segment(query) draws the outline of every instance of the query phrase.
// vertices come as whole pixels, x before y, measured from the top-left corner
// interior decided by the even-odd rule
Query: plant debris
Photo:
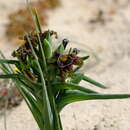
[[[94,24],[99,23],[104,25],[105,24],[104,13],[102,10],[99,10],[97,16],[89,21],[89,23]]]

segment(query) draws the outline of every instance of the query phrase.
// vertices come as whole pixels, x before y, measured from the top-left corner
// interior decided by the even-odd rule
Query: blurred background
[[[102,83],[110,87],[106,90],[103,90],[103,93],[130,93],[130,23],[130,0],[35,0],[31,0],[32,7],[36,7],[38,11],[39,16],[42,25],[43,31],[47,29],[53,30],[58,33],[58,44],[64,38],[70,39],[70,46],[76,47],[80,49],[83,55],[85,54],[90,55],[89,60],[85,63],[84,67],[81,71],[85,73],[89,76]],[[63,121],[64,130],[130,130],[130,99],[124,99],[126,100],[89,101],[74,103],[70,105],[63,110],[61,114]],[[0,0],[0,50],[4,53],[7,58],[11,58],[11,52],[15,49],[22,44],[20,40],[26,32],[30,32],[34,30],[32,21],[31,16],[27,8],[26,0]],[[4,125],[6,125],[8,130],[38,130],[36,124],[29,111],[25,103],[17,90],[13,84],[9,81],[5,80],[0,80],[0,130],[4,130]],[[82,82],[82,85],[87,86],[94,87]],[[95,88],[97,90],[102,92],[102,90]]]

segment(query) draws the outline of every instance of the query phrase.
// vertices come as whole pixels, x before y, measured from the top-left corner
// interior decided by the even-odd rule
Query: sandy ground
[[[54,30],[58,32],[60,38],[68,38],[73,44],[71,45],[78,47],[83,50],[86,50],[88,54],[95,53],[98,57],[98,64],[92,56],[86,65],[83,71],[88,75],[110,87],[106,90],[98,89],[92,86],[91,87],[95,89],[104,93],[130,93],[130,79],[129,81],[130,73],[130,9],[130,0],[66,0],[62,0],[62,6],[52,11],[48,12],[49,17],[48,22],[48,28]],[[61,115],[63,122],[64,130],[130,130],[130,124],[129,126],[130,118],[130,99],[126,99],[124,100],[90,101],[86,101],[78,103],[74,103],[68,106],[62,111]],[[37,130],[37,127],[24,101],[20,106],[8,112],[7,120],[7,124],[8,130]],[[10,11],[14,11],[21,6],[25,6],[24,2],[21,2],[17,0],[4,1],[0,0],[0,32],[1,30],[0,39],[0,47],[5,53],[8,56],[14,47],[5,39],[4,34],[5,27],[8,22],[7,15]],[[103,10],[104,25],[100,22],[94,23],[90,23],[89,21],[96,18],[98,10]],[[3,116],[0,119],[0,130],[4,130],[3,123]],[[82,85],[87,86],[89,85],[83,82]]]

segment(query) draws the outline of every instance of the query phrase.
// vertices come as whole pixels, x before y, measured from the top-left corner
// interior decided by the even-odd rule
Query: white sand
[[[105,90],[98,89],[92,86],[90,87],[104,93],[130,93],[130,79],[129,81],[130,73],[130,0],[80,0],[62,0],[63,6],[53,11],[48,12],[49,16],[48,22],[49,24],[47,28],[57,31],[62,38],[66,37],[75,42],[74,46],[78,46],[82,49],[86,49],[91,48],[95,54],[97,54],[100,60],[98,64],[95,64],[95,61],[90,59],[87,65],[84,70],[86,73],[88,75],[110,87],[109,89]],[[129,126],[130,118],[130,99],[125,99],[123,100],[91,101],[87,101],[78,103],[74,103],[68,106],[62,111],[61,115],[63,122],[64,130],[130,130],[130,124]],[[8,125],[8,130],[36,130],[37,127],[33,119],[24,102],[20,106],[16,108],[9,112],[7,121]],[[9,1],[5,0],[0,2],[0,29],[1,33],[0,40],[0,49],[4,49],[8,56],[13,48],[5,39],[3,32],[5,28],[5,24],[8,22],[7,18],[7,14],[11,11],[17,9],[21,4],[20,0],[11,0]],[[105,17],[106,22],[105,26],[98,23],[93,25],[88,22],[91,18],[95,17],[99,8],[105,11],[104,17]],[[3,125],[3,117],[0,120],[0,130],[4,130]],[[83,82],[82,84],[85,86],[89,85]],[[114,4],[114,1],[119,2]],[[110,12],[116,12],[112,14]],[[16,7],[12,6],[16,5]]]

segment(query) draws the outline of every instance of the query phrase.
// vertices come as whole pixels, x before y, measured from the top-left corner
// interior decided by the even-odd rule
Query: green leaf
[[[34,118],[36,121],[38,125],[41,129],[44,129],[44,123],[43,116],[41,116],[42,112],[41,114],[38,108],[38,102],[35,100],[33,95],[31,95],[30,91],[29,91],[25,88],[21,86],[19,88],[19,82],[16,82],[16,85],[17,87],[20,91],[24,98],[24,99],[26,102],[28,106],[34,117]]]
[[[46,38],[52,48],[52,40],[49,29],[46,33],[46,35],[45,40]]]
[[[62,42],[55,51],[60,54],[64,54],[65,49]]]
[[[53,91],[54,93],[60,90],[67,90],[65,89],[72,90],[79,90],[83,92],[90,93],[97,93],[97,92],[92,90],[78,85],[73,83],[57,83],[59,84],[54,84],[53,87]]]
[[[7,74],[11,73],[9,69],[6,65],[2,64],[0,64],[0,69],[6,74]]]
[[[43,63],[45,71],[47,71],[47,67],[46,62],[45,54],[44,50],[42,46],[42,43],[40,38],[39,33],[42,33],[42,31],[39,19],[37,13],[36,9],[31,9],[30,7],[30,9],[35,26],[36,30],[36,31],[38,38],[40,49],[39,50],[42,56]]]
[[[5,73],[9,73],[13,72],[12,67],[11,68],[10,64],[5,65],[4,63],[0,63],[0,67],[3,71]],[[6,58],[0,49],[0,58],[1,56],[3,60],[6,60]]]
[[[87,100],[96,100],[111,99],[119,99],[130,98],[130,94],[107,94],[91,93],[86,93],[79,91],[74,91],[68,90],[68,92],[67,90],[65,94],[64,92],[64,95],[60,98],[61,99],[56,101],[58,109],[58,111],[61,111],[63,108],[64,107],[68,104],[75,102]]]
[[[87,60],[90,56],[85,56],[80,58],[83,60]]]
[[[61,121],[59,114],[57,110],[57,108],[54,97],[54,93],[51,87],[53,86],[50,86],[50,83],[48,83],[48,93],[50,101],[50,103],[54,117],[54,130],[62,130],[62,126]]]
[[[52,50],[51,46],[47,40],[45,39],[44,38],[43,48],[46,59],[50,58],[52,55]]]
[[[32,9],[31,10],[32,14],[32,18],[33,18],[35,24],[36,30],[38,33],[42,33],[42,31],[40,21],[37,14],[37,10],[34,8]]]
[[[79,84],[81,82],[83,75],[84,74],[78,73],[72,76],[72,80],[70,82],[75,84]]]
[[[47,118],[43,121],[45,122],[45,127],[44,125],[45,129],[52,130],[53,130],[54,126],[54,119],[51,106],[50,103],[47,91],[47,89],[44,77],[40,64],[38,60],[38,58],[36,54],[32,45],[31,41],[27,35],[27,39],[31,48],[33,54],[36,60],[37,65],[40,73],[42,85],[42,89],[43,95],[42,94],[43,99],[43,103],[44,107],[43,111],[44,115],[42,115],[46,117]]]
[[[82,80],[86,81],[98,87],[106,89],[107,88],[109,88],[100,83],[87,76],[83,75],[82,76]]]
[[[15,60],[10,60],[4,59],[0,59],[0,63],[4,63],[11,64],[18,64],[19,62]]]
[[[13,79],[18,78],[16,79],[21,78],[23,78],[23,76],[19,74],[3,74],[5,75],[0,75],[0,78],[4,79],[8,79],[9,78]]]

